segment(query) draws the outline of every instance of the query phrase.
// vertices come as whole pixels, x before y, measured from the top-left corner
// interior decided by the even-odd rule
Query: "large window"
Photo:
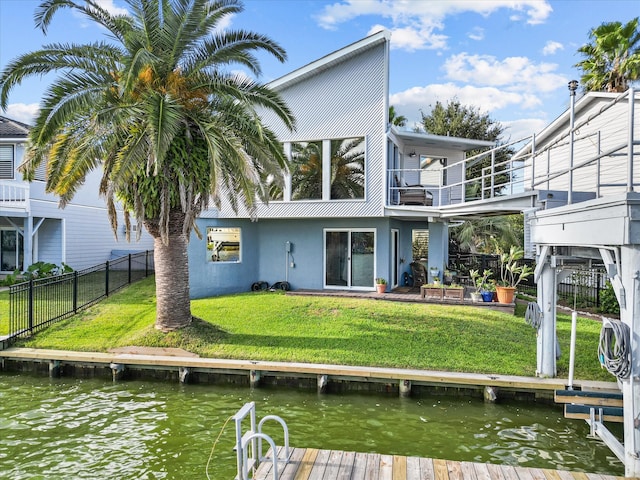
[[[322,141],[314,142],[297,142],[292,144],[291,155],[292,173],[292,200],[322,199],[323,161]]]
[[[365,137],[354,137],[350,138],[325,140],[305,142],[295,142],[291,144],[291,200],[333,200],[364,199],[365,193]]]
[[[213,262],[240,262],[241,258],[240,240],[241,240],[241,228],[212,227],[207,227],[207,260]]]
[[[331,152],[331,200],[357,199],[364,199],[365,163],[364,138],[361,137],[338,140],[331,140],[330,144]]]
[[[14,179],[14,145],[0,145],[0,179]]]

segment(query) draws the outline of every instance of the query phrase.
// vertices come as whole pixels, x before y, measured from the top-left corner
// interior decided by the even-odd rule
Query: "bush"
[[[612,285],[609,281],[607,281],[604,289],[600,293],[600,313],[616,314],[620,314],[620,307]]]
[[[40,261],[30,265],[26,271],[22,272],[19,270],[15,270],[13,274],[8,275],[5,279],[0,282],[0,286],[10,286],[17,283],[33,279],[63,274],[73,272],[73,269],[63,262],[60,266],[50,263]]]

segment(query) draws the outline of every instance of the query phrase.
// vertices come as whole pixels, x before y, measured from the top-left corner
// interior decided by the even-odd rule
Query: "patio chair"
[[[400,181],[396,175],[395,180],[398,187],[399,201],[399,205],[414,205],[433,206],[433,194],[425,189],[425,187],[421,185],[410,185],[403,179]]]
[[[427,276],[427,271],[424,265],[418,262],[411,262],[410,267],[412,272],[413,280],[413,287],[419,287],[427,283],[428,283]]]

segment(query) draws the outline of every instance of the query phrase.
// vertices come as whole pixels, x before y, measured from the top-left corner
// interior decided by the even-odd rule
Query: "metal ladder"
[[[261,463],[266,460],[270,460],[273,465],[273,480],[278,480],[278,462],[282,462],[286,465],[290,457],[288,428],[283,419],[275,415],[268,415],[262,418],[256,427],[255,401],[247,403],[232,417],[235,422],[236,434],[237,475],[234,480],[250,480],[249,473]],[[284,435],[284,457],[280,458],[277,453],[276,445],[271,437],[261,432],[265,422],[270,420],[277,421],[283,427]],[[271,448],[272,454],[270,459],[262,456],[262,441],[266,440]],[[250,419],[250,429],[243,433],[242,428],[242,422],[248,415]]]

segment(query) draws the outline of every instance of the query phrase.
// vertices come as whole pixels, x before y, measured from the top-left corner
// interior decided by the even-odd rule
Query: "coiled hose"
[[[631,367],[630,360],[630,330],[628,326],[620,320],[612,319],[605,319],[600,334],[600,338],[598,350],[598,354],[601,365],[608,371],[619,379],[624,379],[629,377]]]
[[[526,323],[533,327],[534,329],[539,330],[542,322],[542,312],[539,306],[536,302],[529,302],[526,309],[525,314],[525,319]]]

